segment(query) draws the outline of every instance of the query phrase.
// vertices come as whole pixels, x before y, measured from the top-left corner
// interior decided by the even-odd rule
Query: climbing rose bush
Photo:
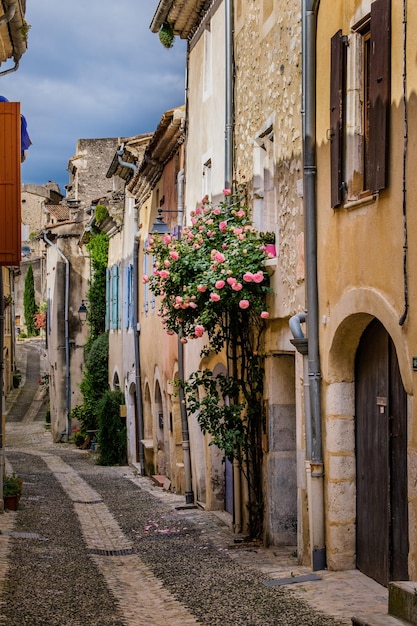
[[[248,322],[249,318],[268,319],[266,296],[269,290],[268,274],[264,269],[264,263],[268,255],[244,205],[238,195],[232,195],[229,190],[224,190],[225,200],[215,207],[206,197],[190,216],[191,224],[182,230],[181,238],[170,235],[150,235],[146,252],[153,258],[153,275],[143,277],[143,282],[148,283],[152,292],[160,298],[159,314],[168,334],[180,333],[185,340],[201,337],[206,331],[211,342],[219,344],[224,340],[224,319],[232,320],[236,323]]]

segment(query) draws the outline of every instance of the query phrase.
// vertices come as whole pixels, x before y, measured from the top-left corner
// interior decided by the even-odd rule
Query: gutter
[[[301,313],[290,318],[290,328],[294,337],[292,343],[303,356],[304,364],[306,451],[305,469],[306,473],[311,559],[313,572],[326,568],[324,483],[324,467],[322,450],[321,397],[321,378],[319,348],[317,247],[316,152],[316,41],[317,15],[319,8],[319,0],[302,0],[302,85],[303,95],[302,99],[304,202],[305,255],[306,279],[306,304],[307,314]],[[302,334],[301,322],[307,322],[307,338]]]
[[[232,189],[233,175],[233,139],[234,105],[234,61],[233,18],[233,0],[226,0],[225,5],[225,110],[225,189]]]
[[[309,484],[308,495],[309,505],[311,558],[313,571],[324,569],[326,565],[325,530],[324,525],[324,469],[322,453],[321,398],[321,377],[319,351],[317,244],[316,155],[316,43],[317,14],[319,7],[319,0],[303,0],[302,9],[303,43],[303,162],[304,184],[305,244],[307,323],[308,347],[308,368],[311,421],[311,455],[307,462],[307,477]]]
[[[69,441],[71,426],[70,412],[71,408],[71,392],[70,369],[69,333],[69,277],[70,263],[63,253],[52,241],[48,239],[47,235],[49,231],[43,231],[42,235],[45,243],[53,248],[66,264],[65,283],[64,319],[65,321],[65,354],[66,372],[65,376],[66,398],[66,428],[63,433],[67,442]]]
[[[138,441],[139,471],[141,476],[145,476],[145,457],[143,441],[144,437],[143,402],[142,396],[141,375],[140,348],[140,324],[138,320],[138,255],[140,237],[138,231],[134,238],[133,261],[133,286],[134,309],[134,328],[135,338],[134,342],[135,360],[136,414],[137,412],[138,434],[137,432]]]
[[[122,157],[125,151],[125,144],[123,143],[120,148],[116,153],[118,157],[118,161],[119,163],[122,167],[126,167],[130,169],[135,173],[137,169],[137,165],[133,163],[130,163],[123,160]]]
[[[185,498],[186,504],[194,504],[194,496],[192,486],[191,459],[189,430],[185,394],[183,385],[179,385],[179,398],[182,434],[182,443],[184,470],[185,492]],[[177,210],[178,239],[181,239],[182,220],[182,216],[184,212],[184,178],[185,180],[184,168],[177,174],[177,187],[178,191]],[[178,335],[178,375],[179,381],[184,381],[184,346],[181,340],[181,332]]]

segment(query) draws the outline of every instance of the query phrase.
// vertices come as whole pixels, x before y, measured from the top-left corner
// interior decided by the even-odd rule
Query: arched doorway
[[[357,496],[356,505],[357,524],[356,541],[357,567],[364,573],[386,586],[390,580],[408,580],[408,572],[407,443],[407,398],[401,378],[396,351],[392,339],[379,321],[375,318],[366,328],[361,337],[356,355],[355,368],[355,415]]]

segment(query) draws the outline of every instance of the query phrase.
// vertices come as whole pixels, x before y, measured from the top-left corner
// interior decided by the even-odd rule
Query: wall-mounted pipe
[[[70,368],[69,330],[69,278],[70,264],[68,259],[58,247],[47,237],[48,231],[43,231],[43,238],[46,244],[52,247],[62,259],[65,264],[65,289],[64,312],[65,334],[65,377],[66,399],[66,428],[64,432],[66,441],[68,441],[71,433],[71,420],[70,416],[71,406],[71,391]]]
[[[225,5],[225,189],[232,189],[233,177],[233,139],[234,105],[234,58],[233,49],[234,45],[233,36],[233,0],[226,0]]]
[[[140,350],[140,328],[138,310],[138,271],[139,249],[139,234],[137,233],[134,239],[133,262],[133,283],[132,287],[133,291],[134,323],[134,329],[135,339],[134,344],[135,362],[136,409],[138,430],[137,434],[138,440],[138,445],[139,467],[141,476],[145,476],[145,458],[143,441],[144,437],[143,402],[142,394]]]
[[[8,9],[4,15],[0,18],[0,26],[4,24],[6,24],[12,20],[15,15],[16,12],[17,0],[11,0],[11,2],[9,5]]]
[[[182,433],[182,443],[184,470],[185,492],[185,498],[186,504],[190,504],[194,503],[194,495],[192,487],[191,458],[189,430],[188,419],[185,396],[184,388],[181,384],[179,387],[179,400],[181,421]],[[184,210],[184,186],[185,176],[183,168],[177,175],[177,214],[178,238],[181,238],[181,233]],[[184,346],[181,340],[181,332],[178,335],[178,376],[180,381],[184,381],[185,372],[184,361]]]
[[[122,157],[125,151],[125,144],[122,144],[121,147],[116,153],[118,157],[118,161],[121,166],[126,167],[130,169],[134,172],[136,172],[137,168],[137,164],[127,162],[122,159]]]
[[[311,554],[313,571],[323,569],[326,565],[326,557],[324,519],[324,479],[322,450],[321,401],[321,379],[319,349],[317,244],[316,157],[316,77],[317,14],[319,7],[319,0],[303,0],[302,8],[303,46],[302,54],[303,96],[302,102],[304,198],[304,211],[306,286],[308,353],[308,369],[310,397],[311,425],[311,458],[310,462],[311,482],[309,493],[310,534]]]

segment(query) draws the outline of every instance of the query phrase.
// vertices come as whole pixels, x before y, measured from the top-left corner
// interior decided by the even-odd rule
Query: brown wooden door
[[[408,579],[407,561],[408,549],[407,468],[407,426],[406,395],[401,379],[394,344],[379,320],[373,320],[362,334],[356,357],[356,452],[357,488],[357,567],[364,573],[386,586],[390,580]]]

